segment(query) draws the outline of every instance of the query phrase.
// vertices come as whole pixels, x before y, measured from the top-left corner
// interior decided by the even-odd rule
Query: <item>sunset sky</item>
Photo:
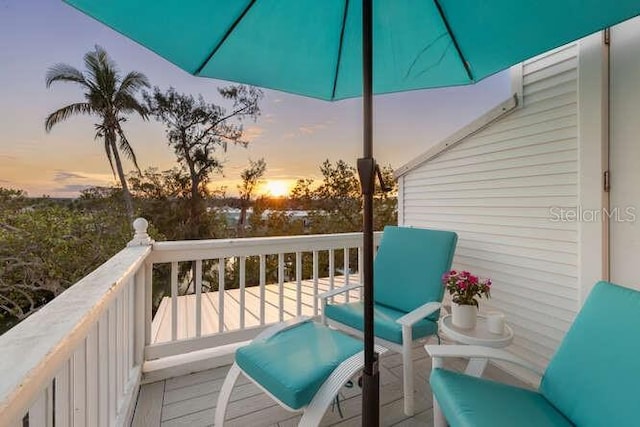
[[[164,89],[173,86],[179,91],[196,95],[201,94],[209,101],[218,103],[216,88],[226,82],[194,77],[58,0],[0,0],[0,187],[21,188],[33,196],[45,195],[73,198],[84,187],[114,183],[101,143],[94,141],[93,118],[74,117],[45,134],[44,119],[53,110],[81,99],[82,92],[71,84],[59,84],[45,89],[44,78],[48,66],[61,62],[82,68],[82,56],[96,44],[105,48],[124,73],[133,70],[145,72],[152,84]],[[300,178],[319,178],[318,166],[325,159],[335,160],[342,159],[354,164],[361,151],[361,101],[357,99],[331,103],[265,90],[261,116],[256,123],[248,123],[245,128],[251,142],[248,148],[231,147],[227,153],[219,153],[225,161],[224,174],[214,176],[212,186],[226,186],[229,194],[235,194],[240,173],[251,159],[265,158],[267,166],[266,180],[289,184]],[[474,86],[422,91],[375,97],[375,156],[380,164],[399,167],[508,97],[510,92],[508,74],[501,73]],[[161,123],[133,119],[126,123],[126,131],[142,168],[154,166],[162,170],[176,165],[175,155],[167,145]]]

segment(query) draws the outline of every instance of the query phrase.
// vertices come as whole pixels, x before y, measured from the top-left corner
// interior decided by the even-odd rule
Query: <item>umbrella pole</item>
[[[363,198],[363,235],[364,329],[364,356],[363,385],[362,416],[362,425],[367,427],[379,426],[379,384],[378,355],[374,349],[373,305],[373,196],[375,185],[375,161],[373,157],[373,98],[372,77],[373,61],[372,0],[363,0],[362,6],[363,16],[363,123],[363,158],[358,159],[358,170],[362,188]]]

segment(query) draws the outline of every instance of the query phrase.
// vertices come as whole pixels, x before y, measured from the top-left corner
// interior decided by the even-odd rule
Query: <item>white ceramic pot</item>
[[[477,320],[477,314],[478,310],[476,306],[470,305],[459,305],[455,303],[452,303],[452,322],[455,327],[462,329],[471,329],[475,328]]]

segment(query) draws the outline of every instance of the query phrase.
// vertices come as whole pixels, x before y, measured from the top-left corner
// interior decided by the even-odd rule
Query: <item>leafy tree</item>
[[[244,137],[242,121],[246,119],[256,119],[260,113],[259,102],[263,95],[259,89],[242,85],[233,85],[217,89],[220,95],[231,103],[230,110],[218,105],[207,103],[202,96],[195,98],[190,95],[180,94],[172,87],[164,93],[156,86],[152,94],[145,93],[144,97],[151,115],[165,125],[169,145],[173,148],[178,159],[188,173],[190,180],[191,193],[189,215],[188,219],[190,232],[188,238],[194,239],[204,237],[201,218],[205,210],[202,194],[206,194],[206,185],[214,172],[222,170],[222,163],[216,155],[218,150],[226,150],[230,143],[245,146],[249,143]]]
[[[48,200],[24,199],[24,193],[11,195],[9,204],[1,203],[0,216],[0,327],[24,319],[122,249],[131,237],[132,230],[127,217],[111,209],[94,210]],[[4,189],[0,189],[0,198],[8,195]]]
[[[374,196],[374,229],[378,230],[382,230],[385,225],[392,225],[397,224],[398,220],[397,213],[397,206],[398,186],[394,176],[393,169],[388,165],[380,169],[382,179],[387,188],[382,190],[380,182],[376,182],[376,186]]]
[[[291,205],[298,209],[303,209],[309,211],[309,227],[306,232],[315,234],[338,233],[344,232],[361,231],[362,227],[362,203],[359,179],[355,168],[342,160],[332,163],[326,159],[319,168],[323,177],[322,182],[318,184],[312,179],[298,180],[291,194]],[[381,230],[385,225],[397,223],[397,185],[393,178],[393,169],[389,166],[381,168],[381,174],[386,185],[391,187],[390,191],[384,191],[377,181],[374,196],[374,229]]]
[[[72,66],[60,63],[50,67],[46,75],[46,85],[48,89],[53,83],[60,82],[75,83],[84,89],[84,101],[67,105],[51,113],[45,120],[45,128],[48,133],[57,124],[75,115],[87,115],[96,117],[100,120],[95,125],[95,138],[103,141],[107,158],[115,178],[116,172],[121,185],[127,214],[132,221],[134,214],[132,200],[121,161],[120,152],[132,161],[135,167],[139,170],[135,153],[122,127],[128,115],[137,114],[143,118],[147,119],[147,112],[143,105],[136,99],[136,95],[143,87],[150,87],[145,74],[133,71],[122,77],[116,65],[103,48],[96,46],[94,50],[84,55],[84,64],[86,69],[84,73]]]
[[[294,187],[291,191],[289,197],[290,201],[290,205],[293,209],[308,210],[317,209],[319,205],[316,199],[317,195],[315,193],[313,188],[315,181],[309,178],[298,179]]]
[[[190,238],[192,231],[188,218],[185,214],[189,212],[191,191],[189,175],[183,169],[175,167],[161,172],[156,168],[148,168],[140,174],[133,174],[128,178],[141,216],[147,218],[164,238],[170,240],[182,240]],[[208,209],[202,214],[200,228],[204,236],[221,237],[227,237],[227,222],[223,214],[218,209]],[[200,196],[204,199],[211,196],[210,192],[203,192],[207,189],[202,187]]]
[[[261,178],[263,177],[266,170],[266,163],[263,157],[255,162],[251,160],[248,168],[243,170],[241,173],[242,184],[238,186],[241,206],[241,213],[238,221],[237,232],[239,236],[244,235],[246,224],[246,216],[247,210],[250,205],[253,193],[257,187],[261,182]]]
[[[360,230],[362,222],[361,211],[361,206],[360,185],[356,169],[342,160],[337,161],[334,166],[329,160],[325,160],[320,167],[323,178],[322,184],[315,190],[316,198],[320,201],[324,211],[330,213],[333,219],[332,224],[333,229],[322,231],[325,232],[354,231]]]

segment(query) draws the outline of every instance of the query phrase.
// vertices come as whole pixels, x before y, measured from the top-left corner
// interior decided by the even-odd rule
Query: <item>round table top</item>
[[[478,314],[476,327],[472,329],[463,329],[453,326],[452,321],[452,317],[450,314],[441,318],[439,322],[440,329],[445,336],[459,343],[470,345],[477,345],[496,348],[502,348],[507,346],[513,341],[513,331],[506,323],[503,334],[496,334],[489,332],[487,325],[487,318],[483,315]]]

